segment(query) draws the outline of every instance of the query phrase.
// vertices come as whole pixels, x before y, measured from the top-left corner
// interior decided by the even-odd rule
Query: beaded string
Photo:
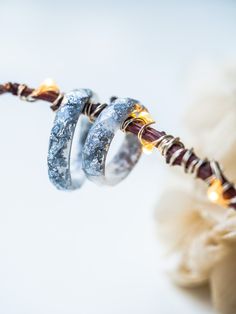
[[[234,184],[228,181],[219,165],[216,161],[210,161],[207,159],[202,159],[197,156],[193,149],[187,149],[177,136],[175,137],[159,131],[151,127],[154,122],[146,113],[141,112],[136,115],[132,116],[123,123],[122,130],[126,132],[130,132],[137,135],[144,148],[148,151],[152,151],[153,148],[157,148],[161,153],[165,159],[166,163],[172,166],[182,166],[186,173],[193,174],[195,178],[198,178],[206,182],[208,186],[207,194],[210,201],[224,207],[230,207],[236,209],[236,190]],[[0,83],[0,94],[10,93],[14,95],[19,96],[22,100],[29,101],[43,100],[51,103],[51,108],[54,112],[59,108],[63,98],[63,93],[61,93],[57,85],[51,80],[47,80],[36,89],[33,89],[24,84],[12,83],[11,82],[1,85]],[[85,107],[83,113],[87,115],[92,123],[100,113],[108,104],[94,103],[90,102]]]

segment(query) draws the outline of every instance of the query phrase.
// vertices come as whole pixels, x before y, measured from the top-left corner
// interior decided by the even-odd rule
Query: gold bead
[[[145,154],[150,155],[154,149],[155,147],[155,146],[152,142],[148,142],[143,140],[142,146],[142,150]]]
[[[150,124],[151,124],[155,122],[149,113],[144,107],[137,103],[134,110],[131,114],[131,118],[133,118],[141,121],[145,124],[143,125]],[[149,142],[145,140],[142,139],[142,133],[141,133],[139,138],[142,145],[142,151],[146,154],[151,154],[155,146],[155,143]]]
[[[142,120],[145,124],[148,123],[154,122],[154,121],[151,117],[149,113],[144,107],[139,104],[137,104],[136,103],[135,108],[131,114],[132,119],[133,118],[136,118]]]
[[[33,98],[35,96],[37,96],[46,92],[51,91],[55,92],[59,94],[60,93],[60,89],[59,88],[53,79],[49,78],[48,78],[44,80],[40,85],[32,94]]]

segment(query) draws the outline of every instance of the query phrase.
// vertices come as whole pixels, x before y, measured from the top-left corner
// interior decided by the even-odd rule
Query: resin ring
[[[125,178],[133,168],[139,159],[142,151],[141,144],[138,138],[133,134],[127,133],[120,149],[110,162],[105,166],[106,159],[110,145],[115,134],[115,132],[119,130],[124,122],[136,108],[138,104],[137,100],[135,100],[128,98],[117,98],[106,107],[100,114],[91,128],[84,145],[82,157],[82,161],[83,169],[88,179],[98,184],[111,185],[115,185]]]
[[[59,190],[72,190],[78,188],[82,185],[85,178],[84,172],[82,171],[81,160],[82,149],[91,125],[88,120],[82,120],[78,135],[78,139],[76,139],[77,148],[75,151],[75,158],[71,162],[71,151],[73,138],[78,120],[84,107],[93,95],[92,91],[88,89],[79,89],[65,94],[61,105],[58,111],[57,111],[50,137],[49,143],[48,160],[48,173],[51,181]]]

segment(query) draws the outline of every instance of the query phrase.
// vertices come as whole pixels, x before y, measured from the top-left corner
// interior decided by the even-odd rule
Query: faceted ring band
[[[134,134],[128,133],[125,134],[125,138],[118,152],[106,166],[106,159],[110,146],[115,134],[121,127],[124,122],[135,109],[136,105],[138,104],[137,100],[126,98],[117,98],[109,104],[100,114],[91,128],[84,145],[82,156],[82,167],[88,179],[98,184],[109,185],[115,185],[125,178],[133,168],[139,159],[142,153],[141,144],[138,138]]]
[[[74,160],[71,162],[71,153],[72,143],[75,131],[77,131],[76,125],[84,107],[93,95],[92,91],[88,89],[78,89],[65,94],[61,105],[59,109],[56,113],[56,115],[50,136],[48,155],[48,172],[50,180],[59,190],[73,190],[78,188],[83,184],[85,177],[81,163],[82,153],[82,149],[91,125],[87,119],[81,121],[81,127],[79,131],[76,150]]]

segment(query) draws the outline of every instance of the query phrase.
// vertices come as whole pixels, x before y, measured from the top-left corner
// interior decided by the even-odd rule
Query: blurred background
[[[59,192],[50,183],[47,176],[47,152],[49,135],[54,116],[46,102],[26,103],[10,95],[0,97],[1,168],[0,231],[0,313],[8,314],[13,313],[113,314],[176,313],[184,311],[190,314],[214,313],[209,302],[201,294],[197,297],[175,287],[163,271],[163,251],[157,237],[154,215],[155,205],[167,179],[168,168],[157,152],[143,157],[131,175],[119,185],[113,188],[101,188],[87,182],[81,190],[70,193]],[[148,107],[157,124],[158,129],[181,137],[184,142],[187,137],[181,122],[192,98],[191,81],[204,79],[205,71],[230,62],[235,59],[236,47],[236,4],[234,0],[162,1],[37,1],[10,1],[0,0],[1,47],[0,52],[0,82],[14,81],[36,87],[47,77],[54,78],[63,91],[81,87],[89,87],[99,95],[101,101],[107,101],[111,95],[137,98]]]

